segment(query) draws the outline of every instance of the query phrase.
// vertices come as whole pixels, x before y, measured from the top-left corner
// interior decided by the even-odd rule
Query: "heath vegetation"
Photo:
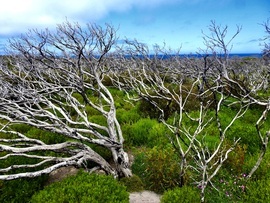
[[[181,56],[179,52],[155,45],[153,49],[135,40],[127,40],[120,46],[117,42],[116,30],[110,25],[100,26],[93,24],[88,24],[86,29],[77,24],[66,22],[57,26],[55,32],[33,30],[17,39],[10,40],[7,55],[0,58],[0,197],[1,202],[44,202],[51,201],[60,202],[128,202],[128,191],[152,190],[163,195],[161,202],[268,202],[270,184],[268,139],[270,135],[270,119],[268,115],[270,108],[270,89],[269,42],[266,40],[261,58],[231,58],[230,53],[234,38],[241,32],[241,27],[237,27],[233,35],[229,36],[227,26],[221,26],[212,21],[207,32],[203,32],[204,49],[200,49],[197,57]],[[73,166],[88,172],[80,172],[76,175],[45,187],[48,174],[60,168]],[[270,35],[269,20],[264,25],[268,39]],[[95,172],[108,174],[104,175],[88,174]]]

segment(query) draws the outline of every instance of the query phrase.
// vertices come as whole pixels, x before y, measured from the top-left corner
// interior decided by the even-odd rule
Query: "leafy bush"
[[[120,124],[124,124],[129,123],[127,124],[132,124],[136,122],[140,119],[140,115],[137,112],[135,108],[134,109],[128,110],[128,111],[124,109],[121,109],[117,110],[117,118]]]
[[[126,141],[134,146],[139,146],[143,145],[148,146],[152,146],[152,142],[157,138],[153,137],[150,137],[150,135],[149,133],[152,128],[157,122],[158,121],[147,118],[143,118],[145,119],[141,119],[137,122],[131,125],[129,132],[126,132],[129,134],[126,134]]]
[[[169,190],[164,193],[161,199],[161,203],[199,203],[200,201],[200,193],[198,189],[190,186],[184,186],[180,188],[178,187],[177,187],[172,190]]]
[[[227,171],[224,170],[220,172],[222,174],[218,174],[217,178],[213,185],[215,186],[215,188],[211,187],[209,187],[206,191],[206,198],[207,202],[211,203],[222,202],[241,202],[242,198],[246,191],[246,174],[239,174],[237,175],[231,174]]]
[[[240,173],[244,172],[243,169],[244,163],[246,159],[247,150],[247,146],[245,145],[237,144],[235,148],[229,155],[227,160],[225,161],[224,166],[227,170],[236,174],[240,174]]]
[[[106,126],[107,125],[107,121],[105,117],[102,115],[93,115],[87,118],[90,120],[88,121],[93,122],[100,125]]]
[[[123,132],[127,143],[133,146],[144,146],[152,148],[152,147],[165,145],[168,143],[168,139],[166,136],[166,134],[170,133],[166,127],[161,123],[159,123],[155,120],[147,118],[144,118],[131,125],[123,125]]]
[[[249,203],[263,203],[270,202],[270,179],[268,178],[269,179],[265,179],[254,181],[249,182],[246,189],[246,193],[244,197],[244,201],[242,202]]]
[[[21,133],[25,133],[32,128],[31,126],[24,124],[14,124],[16,125],[12,125],[12,129],[16,131]]]
[[[268,151],[267,151],[264,156],[263,160],[258,168],[253,175],[253,178],[256,179],[261,179],[270,178],[270,174],[269,167],[270,169],[270,164],[268,160],[270,159],[270,152]],[[249,172],[253,168],[257,161],[260,154],[258,153],[256,154],[250,155],[246,157],[245,162],[243,166],[243,171],[245,171]]]
[[[38,139],[46,143],[47,144],[51,144],[63,142],[67,140],[67,138],[63,135],[55,133],[48,131],[43,130],[33,127],[26,133],[26,137],[27,136],[31,138]]]
[[[40,190],[42,189],[44,184],[47,179],[47,176],[40,176],[42,177],[33,178],[15,179],[17,180],[4,181],[0,182],[0,202],[3,203],[11,203],[9,202],[18,203],[28,203],[35,192]]]
[[[107,122],[106,118],[102,115],[91,115],[93,116],[89,116],[88,119],[89,121],[102,126],[107,126]],[[108,135],[108,134],[105,130],[97,128],[95,128],[95,130],[104,135]]]
[[[141,178],[144,183],[146,188],[154,191],[158,193],[162,193],[166,190],[176,187],[180,181],[179,172],[180,172],[179,161],[173,148],[169,145],[163,147],[155,147],[149,150],[144,150],[135,156],[134,164],[132,165],[132,169],[135,175],[136,174]]]
[[[45,203],[49,202],[54,203],[65,203],[63,202],[73,203],[77,202],[84,203],[98,203],[103,202],[110,203],[129,202],[129,195],[125,187],[117,182],[113,177],[109,176],[93,174],[89,174],[81,171],[75,176],[71,176],[59,182],[54,183],[48,186],[43,190],[37,193],[32,197],[31,202],[34,203]]]
[[[85,109],[87,113],[87,115],[91,116],[96,115],[100,115],[100,112],[94,108],[89,105],[86,105]]]
[[[165,125],[161,123],[157,123],[152,126],[152,127],[149,131],[149,141],[146,145],[150,147],[159,146],[161,147],[166,145],[170,142],[169,141],[168,137],[165,136],[168,135],[171,133]]]
[[[120,178],[120,182],[126,186],[128,192],[138,192],[144,190],[144,185],[142,181],[139,176],[138,176],[134,174],[132,177],[125,177],[121,179]]]
[[[231,141],[232,140],[235,138],[241,138],[240,143],[247,146],[247,151],[251,154],[256,154],[260,149],[260,141],[259,139],[255,128],[254,125],[248,124],[247,122],[244,126],[243,123],[235,122],[235,124],[228,132],[228,137]],[[243,122],[245,122],[244,120]]]

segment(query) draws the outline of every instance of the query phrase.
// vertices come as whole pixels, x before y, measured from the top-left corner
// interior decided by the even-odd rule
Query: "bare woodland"
[[[203,55],[202,59],[179,58],[177,52],[176,57],[172,57],[168,60],[159,60],[160,54],[169,54],[170,50],[166,50],[157,46],[155,52],[155,56],[151,59],[148,47],[135,41],[127,41],[126,44],[127,55],[132,56],[130,60],[125,63],[125,59],[120,63],[122,68],[123,73],[111,73],[114,75],[113,80],[116,86],[124,91],[135,90],[139,95],[135,97],[130,97],[131,100],[145,100],[151,103],[160,113],[159,120],[170,129],[172,135],[167,135],[169,140],[176,150],[180,158],[180,163],[181,169],[180,173],[181,179],[180,185],[184,185],[184,176],[188,170],[193,170],[198,175],[194,178],[194,182],[201,190],[201,201],[204,202],[205,188],[209,185],[214,186],[211,181],[220,169],[241,138],[235,136],[235,141],[228,146],[226,139],[226,133],[236,120],[240,118],[244,115],[251,105],[257,105],[264,109],[263,114],[257,119],[256,126],[257,133],[261,141],[261,154],[253,168],[247,176],[249,179],[260,164],[267,148],[270,131],[262,132],[261,127],[266,119],[268,113],[270,109],[270,102],[269,98],[258,98],[257,96],[259,91],[266,91],[269,87],[269,66],[260,64],[253,64],[249,67],[238,64],[232,64],[236,62],[229,59],[229,55],[233,39],[241,32],[241,27],[237,27],[234,35],[230,37],[227,35],[228,27],[223,27],[212,21],[209,27],[210,34],[204,34],[203,38],[207,49],[201,51]],[[219,133],[220,142],[211,151],[205,141],[206,134],[205,129],[213,120]],[[238,110],[228,123],[224,124],[220,115],[224,105]],[[168,111],[172,110],[172,105],[174,108],[175,118],[173,122],[168,122],[167,117]],[[185,126],[184,119],[188,119],[193,122],[193,126]],[[190,105],[194,105],[197,110],[196,114],[190,110]]]
[[[50,172],[60,167],[72,165],[83,168],[87,161],[92,161],[98,164],[104,171],[117,177],[120,174],[124,176],[131,176],[128,157],[123,148],[123,136],[118,122],[116,118],[116,111],[113,97],[107,88],[103,85],[102,80],[107,70],[106,63],[108,59],[104,57],[115,43],[116,37],[115,29],[108,25],[105,29],[96,25],[88,25],[86,32],[77,24],[73,25],[67,22],[57,27],[56,33],[52,33],[47,30],[40,32],[34,30],[17,40],[10,40],[10,50],[13,50],[12,57],[4,60],[5,65],[1,65],[1,87],[0,118],[4,120],[1,125],[1,132],[15,136],[10,139],[1,139],[1,150],[8,153],[0,158],[5,159],[11,156],[23,156],[39,160],[36,164],[16,165],[0,170],[2,172],[7,172],[17,168],[27,168],[32,169],[39,166],[49,164],[39,171],[8,175],[1,175],[0,179],[9,179],[39,175]],[[66,136],[71,139],[65,142],[48,145],[36,139],[30,138],[21,133],[12,130],[12,125],[22,123]],[[87,144],[92,143],[110,150],[114,158],[115,169]],[[85,110],[89,106],[106,118],[107,125],[103,126],[88,120],[88,116]],[[35,155],[31,153],[40,151],[50,151],[55,152],[55,156]],[[96,94],[99,98],[93,101],[89,99],[88,94]],[[57,156],[58,152],[64,156]]]
[[[227,143],[227,132],[237,119],[243,117],[250,107],[254,105],[262,109],[262,113],[254,125],[261,143],[261,153],[252,169],[246,177],[250,178],[259,166],[267,149],[270,130],[263,128],[268,113],[270,109],[270,97],[258,97],[259,93],[269,90],[270,74],[269,59],[269,45],[266,41],[264,52],[265,60],[256,60],[244,65],[237,59],[233,60],[229,58],[234,38],[241,32],[241,27],[237,27],[234,35],[228,37],[228,27],[218,25],[212,20],[208,31],[202,33],[206,49],[201,49],[198,58],[179,57],[180,52],[170,56],[171,50],[165,47],[155,46],[153,55],[149,47],[135,40],[127,40],[120,47],[117,43],[116,29],[109,25],[104,28],[94,24],[88,25],[86,30],[78,25],[67,22],[57,26],[56,32],[34,30],[24,35],[19,39],[10,40],[9,56],[2,58],[0,73],[0,106],[1,132],[0,143],[1,161],[13,156],[20,156],[35,160],[33,164],[14,165],[1,169],[0,179],[7,180],[25,177],[33,177],[50,172],[58,168],[71,165],[82,168],[86,168],[90,171],[100,169],[117,177],[132,175],[127,154],[124,150],[124,140],[120,125],[116,117],[116,109],[113,96],[108,87],[104,85],[104,78],[111,80],[111,85],[125,92],[131,101],[147,101],[157,110],[158,120],[170,130],[171,134],[166,135],[169,143],[173,145],[180,159],[181,170],[179,174],[181,178],[180,186],[184,185],[186,171],[192,171],[194,184],[201,188],[201,202],[205,201],[205,189],[209,186],[215,187],[212,181],[241,138],[236,135],[234,142]],[[67,137],[67,141],[51,144],[45,143],[38,139],[30,137],[13,129],[18,124],[24,124]],[[215,124],[220,141],[211,149],[205,141],[208,135],[205,129],[211,122]],[[101,125],[88,119],[86,108],[95,110],[106,119],[106,125]],[[92,148],[92,144],[98,145],[111,152],[113,159],[113,164],[107,161]],[[236,109],[235,113],[228,122],[223,121],[221,115],[225,106]],[[97,166],[93,168],[88,168],[87,162],[95,162]],[[270,33],[268,21],[264,24],[268,37]],[[24,167],[27,172],[19,173],[13,172]],[[168,114],[174,114],[174,121],[168,120]],[[184,125],[187,119],[193,122],[192,126]],[[191,105],[196,112],[190,110]]]

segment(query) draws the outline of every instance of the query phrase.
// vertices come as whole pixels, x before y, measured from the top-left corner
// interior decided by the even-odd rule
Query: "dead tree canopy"
[[[116,117],[116,110],[113,97],[108,89],[103,84],[103,77],[108,68],[105,61],[109,58],[108,53],[114,45],[117,38],[115,28],[109,25],[102,27],[95,24],[89,24],[83,28],[79,25],[66,22],[57,26],[54,31],[44,30],[33,30],[17,39],[9,40],[8,56],[2,60],[0,71],[0,117],[1,121],[0,128],[0,161],[4,161],[12,157],[22,157],[28,160],[33,160],[28,163],[12,165],[0,169],[0,179],[6,180],[24,177],[33,177],[50,172],[60,167],[72,165],[79,167],[95,166],[115,176],[131,176],[128,157],[123,148],[123,138],[121,129]],[[15,129],[19,125],[27,125],[48,132],[56,133],[64,137],[60,142],[48,143],[32,135],[26,134]],[[110,164],[97,152],[92,148],[96,145],[111,152],[114,164]],[[93,111],[104,118],[105,124],[93,122],[90,118]]]
[[[262,64],[241,64],[229,57],[233,39],[239,34],[242,28],[238,27],[232,36],[227,35],[228,26],[221,26],[212,21],[209,27],[209,33],[204,34],[203,38],[206,48],[199,53],[203,58],[188,58],[180,57],[178,53],[163,60],[162,56],[170,55],[170,51],[156,49],[154,54],[150,53],[147,46],[136,41],[127,41],[126,46],[121,51],[125,52],[129,59],[121,58],[122,74],[111,73],[112,80],[119,89],[126,90],[128,96],[135,101],[142,100],[151,104],[155,110],[159,112],[159,121],[165,125],[170,131],[167,136],[179,157],[181,183],[178,184],[183,186],[186,173],[201,190],[201,202],[205,202],[205,188],[210,185],[215,189],[214,180],[220,169],[238,144],[241,137],[235,136],[234,140],[228,140],[227,135],[230,128],[235,124],[237,120],[243,117],[252,105],[256,105],[263,110],[255,125],[260,142],[262,148],[260,156],[247,177],[249,179],[260,164],[268,146],[269,130],[261,130],[270,109],[269,98],[258,97],[258,93],[264,91],[269,88],[267,71],[268,67]],[[223,112],[232,108],[234,112],[228,121],[224,121]],[[217,137],[214,147],[207,139]],[[135,96],[128,93],[130,89],[136,92]],[[211,124],[214,130],[209,133],[208,128]],[[167,118],[170,113],[170,119]]]
[[[269,62],[270,60],[270,17],[263,25],[265,29],[266,35],[265,39],[263,52],[263,56],[265,59],[265,60]]]

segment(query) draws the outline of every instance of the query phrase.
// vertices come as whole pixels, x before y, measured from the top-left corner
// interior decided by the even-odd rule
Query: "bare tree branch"
[[[35,176],[50,172],[62,166],[71,165],[82,167],[84,162],[92,161],[99,165],[103,170],[116,176],[131,176],[128,158],[122,147],[124,141],[120,125],[116,118],[116,110],[113,97],[107,87],[103,85],[103,74],[108,71],[106,64],[108,52],[112,49],[117,38],[115,30],[112,26],[107,24],[104,28],[95,24],[88,24],[86,28],[82,28],[79,24],[67,22],[58,25],[55,32],[33,30],[17,39],[10,40],[10,52],[12,56],[5,59],[0,69],[1,80],[0,85],[1,90],[0,97],[0,119],[2,120],[1,133],[18,137],[14,138],[9,136],[5,139],[0,138],[0,151],[13,155],[18,155],[34,159],[42,151],[53,151],[57,153],[64,153],[66,157],[61,158],[57,156],[53,157],[44,156],[39,162],[31,164],[14,165],[1,170],[2,173],[9,172],[16,168],[34,169],[43,165],[41,170],[35,172],[31,171],[22,174],[0,175],[0,179],[9,179],[23,177]],[[47,144],[37,139],[29,138],[27,134],[13,130],[13,125],[24,124],[43,130],[63,135],[67,137],[68,142]],[[90,143],[99,145],[110,150],[114,161],[115,169],[104,159],[90,148]],[[89,107],[95,109],[106,121],[105,125],[90,121],[91,113]],[[30,156],[28,152],[39,152],[34,156]],[[1,159],[8,158],[10,155],[3,155]]]
[[[267,74],[263,73],[267,70],[267,66],[253,62],[244,66],[229,57],[233,39],[240,33],[241,27],[238,26],[234,34],[228,38],[228,26],[222,27],[212,21],[209,27],[210,34],[204,34],[203,38],[206,46],[206,50],[201,50],[203,53],[200,58],[188,58],[182,57],[178,54],[173,55],[165,50],[161,51],[157,48],[153,54],[149,52],[149,48],[145,45],[135,40],[131,41],[127,41],[127,47],[122,46],[119,52],[123,52],[125,56],[119,58],[118,64],[122,64],[117,71],[111,73],[111,79],[118,88],[126,92],[130,99],[135,101],[142,100],[149,102],[159,113],[159,119],[170,131],[167,136],[170,142],[174,147],[180,159],[180,163],[181,170],[180,175],[181,179],[180,186],[184,184],[184,178],[187,171],[192,171],[194,182],[197,186],[201,188],[201,201],[205,202],[205,189],[209,185],[215,188],[213,180],[218,173],[222,166],[236,146],[241,138],[237,136],[228,147],[227,133],[237,120],[243,117],[248,110],[251,104],[266,108],[267,109],[257,123],[257,131],[262,143],[263,149],[262,154],[264,154],[268,144],[268,136],[264,137],[261,133],[260,125],[264,122],[269,107],[269,102],[268,98],[258,97],[258,92],[263,91],[268,87]],[[221,114],[224,108],[234,108],[235,112],[230,121],[224,122]],[[218,135],[208,135],[207,128],[210,124],[214,124],[217,129]],[[217,138],[214,148],[206,140],[209,136],[213,136]],[[137,92],[136,97],[128,94],[130,90]],[[255,165],[250,175],[258,168]],[[173,120],[168,118],[173,115],[175,115]],[[262,156],[257,163],[260,164]],[[186,126],[187,122],[191,126]]]

